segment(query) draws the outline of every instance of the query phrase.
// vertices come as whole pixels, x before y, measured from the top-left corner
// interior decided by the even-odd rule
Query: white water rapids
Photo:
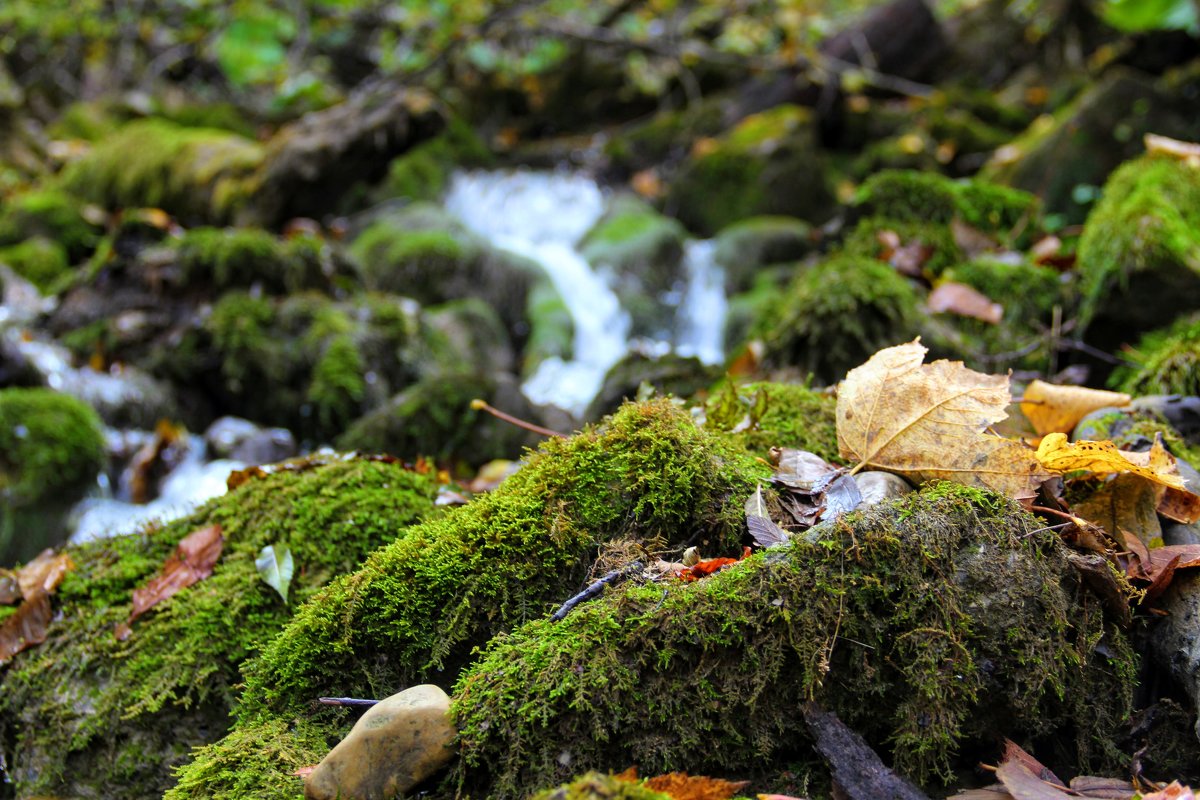
[[[568,362],[556,357],[544,360],[522,386],[525,395],[536,404],[553,404],[580,416],[598,392],[608,371],[630,351],[630,320],[605,276],[594,270],[577,249],[582,238],[599,221],[606,208],[605,192],[591,179],[578,173],[514,171],[504,172],[459,172],[452,178],[444,206],[470,228],[496,246],[529,258],[541,265],[563,299],[575,326],[573,356]],[[677,303],[673,342],[639,342],[640,348],[648,352],[660,353],[671,350],[713,364],[723,361],[722,339],[726,309],[722,272],[714,262],[712,242],[687,242],[684,261],[685,281],[663,299]]]

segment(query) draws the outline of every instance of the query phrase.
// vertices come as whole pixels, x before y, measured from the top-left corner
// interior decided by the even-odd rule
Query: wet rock
[[[296,455],[298,451],[293,433],[283,428],[273,428],[265,429],[248,420],[228,415],[213,422],[204,433],[204,440],[209,457],[226,458],[252,465],[275,463]]]
[[[425,309],[425,318],[430,328],[443,336],[447,351],[438,355],[439,366],[452,365],[456,369],[484,375],[513,371],[515,364],[515,356],[511,339],[503,322],[492,307],[479,298],[468,298]]]
[[[1134,399],[1131,404],[1132,410],[1149,412],[1163,419],[1191,444],[1200,444],[1200,397],[1176,395],[1146,395]]]
[[[1158,623],[1151,640],[1151,647],[1157,662],[1165,667],[1184,689],[1192,702],[1194,710],[1200,706],[1200,576],[1193,571],[1184,571],[1177,574],[1158,604],[1168,615]],[[1195,736],[1200,740],[1200,723],[1196,723]]]
[[[584,420],[595,420],[619,407],[623,400],[637,398],[643,385],[649,386],[661,395],[673,395],[679,397],[687,397],[713,384],[720,375],[720,368],[704,365],[699,359],[671,354],[656,357],[632,352],[610,369],[599,392],[589,405],[584,416]]]
[[[9,324],[25,325],[36,319],[40,314],[50,310],[54,304],[52,300],[44,299],[33,283],[19,275],[7,265],[0,263],[0,329]]]
[[[914,488],[905,479],[891,473],[879,471],[864,471],[854,475],[854,480],[862,497],[862,504],[869,505],[877,503],[912,492]]]
[[[749,289],[755,276],[761,268],[767,265],[798,261],[810,252],[814,246],[812,226],[802,220],[784,216],[760,216],[738,222],[724,228],[716,236],[715,260],[725,271],[727,292],[731,294]]]
[[[309,800],[383,800],[404,794],[449,763],[454,753],[452,746],[457,732],[449,717],[450,698],[437,686],[426,684],[413,687],[385,699],[367,710],[344,740],[337,745],[305,780],[305,797]]]

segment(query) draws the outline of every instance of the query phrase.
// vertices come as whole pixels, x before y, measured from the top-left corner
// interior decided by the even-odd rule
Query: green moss
[[[443,134],[419,145],[393,160],[389,165],[387,175],[377,193],[382,197],[403,197],[415,200],[437,200],[445,190],[450,174],[454,168],[488,166],[494,161],[491,152],[470,126],[460,119],[452,119]]]
[[[836,462],[839,458],[836,430],[836,398],[832,393],[815,391],[806,385],[765,382],[738,386],[731,380],[727,380],[706,404],[706,429],[726,433],[750,454],[762,458],[767,458],[772,447],[808,450],[829,461]]]
[[[48,389],[32,388],[8,388],[0,390],[0,499],[6,505],[29,505],[80,487],[94,479],[105,462],[105,446],[99,418],[89,406],[74,398]]]
[[[799,273],[762,324],[762,336],[765,346],[764,360],[770,365],[795,367],[825,383],[833,383],[881,348],[911,340],[916,332],[918,295],[908,281],[888,265],[873,259],[841,254]]]
[[[1036,228],[1039,204],[1036,197],[1029,193],[975,179],[956,181],[936,173],[905,170],[885,170],[869,178],[858,190],[856,201],[863,214],[910,222],[946,224],[957,218],[988,233],[1028,232]]]
[[[439,230],[397,231],[387,222],[371,224],[351,245],[350,254],[362,268],[364,281],[369,288],[420,297],[424,295],[421,289],[435,274],[461,270],[464,263],[477,257],[477,250],[452,233]]]
[[[1175,158],[1148,156],[1128,162],[1112,174],[1105,186],[1103,198],[1089,216],[1079,243],[1078,270],[1081,278],[1082,316],[1090,340],[1102,346],[1131,340],[1133,336],[1158,328],[1179,314],[1194,310],[1194,298],[1200,290],[1200,169]]]
[[[783,548],[761,553],[697,583],[623,584],[557,622],[539,619],[495,640],[455,686],[453,709],[460,731],[460,758],[445,785],[469,796],[519,796],[580,769],[617,769],[631,763],[648,773],[669,770],[751,779],[775,773],[811,744],[799,707],[814,697],[891,758],[897,769],[926,783],[951,780],[955,756],[968,744],[991,743],[998,729],[1026,744],[1032,737],[1059,744],[1046,760],[1083,770],[1116,762],[1111,740],[1130,705],[1136,659],[1124,634],[1104,622],[1099,603],[1082,587],[1059,539],[1010,501],[953,485],[920,493],[822,525]]]
[[[432,508],[436,485],[432,478],[380,461],[332,456],[296,463],[269,476],[252,480],[187,517],[164,527],[68,549],[76,565],[56,594],[57,613],[45,644],[21,654],[5,672],[0,690],[0,738],[5,744],[8,773],[24,795],[155,797],[172,783],[171,768],[186,760],[188,747],[218,739],[227,729],[240,663],[287,622],[292,612],[259,576],[253,562],[263,545],[288,545],[297,564],[290,595],[301,604],[334,576],[351,571],[367,553],[391,540]],[[113,626],[129,617],[132,592],[152,578],[183,536],[210,524],[219,524],[226,544],[212,575],[168,599],[132,623],[132,634],[124,643],[113,636]],[[288,742],[273,741],[259,759],[289,748]],[[307,754],[318,747],[303,736],[294,747]]]
[[[43,237],[56,243],[66,250],[67,260],[74,262],[87,256],[100,240],[99,229],[84,219],[82,205],[75,198],[65,192],[54,189],[40,189],[27,192],[9,199],[0,213],[0,244],[13,244],[34,237]]]
[[[66,250],[61,244],[39,236],[8,247],[0,248],[0,262],[8,265],[19,275],[30,281],[41,291],[48,294],[61,285],[69,273],[70,267]]]
[[[786,104],[745,118],[729,132],[715,140],[713,147],[691,159],[671,186],[667,203],[676,210],[676,216],[690,229],[704,235],[710,235],[738,220],[761,214],[789,215],[813,221],[826,219],[834,205],[824,161],[815,148],[815,138],[810,111]]]
[[[383,696],[402,686],[425,681],[449,686],[476,646],[528,619],[541,617],[586,582],[598,552],[606,547],[629,547],[631,541],[653,552],[681,550],[684,542],[700,542],[707,552],[733,552],[741,538],[743,501],[764,469],[717,438],[696,428],[687,414],[665,400],[626,406],[602,425],[565,440],[550,440],[499,488],[436,520],[411,528],[401,539],[372,555],[357,573],[334,583],[300,611],[290,626],[245,670],[246,687],[239,712],[240,728],[274,718],[322,719],[332,732],[342,729],[341,715],[312,711],[308,700],[319,694]],[[208,748],[186,770],[207,770],[212,748]],[[208,786],[206,797],[241,797]]]
[[[87,156],[71,164],[63,174],[63,185],[66,190],[108,207],[158,207],[189,222],[225,223],[230,221],[248,202],[257,180],[255,173],[264,157],[263,147],[257,143],[226,131],[202,128],[184,128],[162,120],[148,119],[127,124],[95,146]]]
[[[672,796],[651,790],[638,781],[625,780],[609,774],[590,772],[555,788],[547,789],[532,795],[531,800],[667,800]]]
[[[211,286],[222,289],[238,286],[249,286],[260,281],[269,288],[279,290],[286,288],[296,290],[305,287],[285,285],[288,268],[283,246],[272,234],[260,229],[222,229],[201,226],[186,232],[179,244],[178,257],[185,285]]]
[[[882,242],[880,236],[884,233],[897,235],[902,246],[920,245],[925,250],[926,256],[920,266],[927,276],[937,276],[963,259],[963,255],[949,226],[944,224],[925,222],[913,219],[896,219],[872,216],[860,220],[845,238],[842,247],[842,252],[853,256],[878,260],[886,256],[889,247]]]
[[[1200,318],[1193,315],[1182,319],[1167,328],[1144,335],[1135,348],[1124,353],[1125,357],[1133,359],[1137,365],[1125,365],[1115,370],[1109,381],[1111,387],[1135,396],[1158,394],[1200,395]]]
[[[312,379],[308,389],[307,399],[313,405],[321,425],[328,429],[342,428],[360,413],[365,390],[364,364],[357,348],[350,336],[342,335],[331,339],[313,370]]]

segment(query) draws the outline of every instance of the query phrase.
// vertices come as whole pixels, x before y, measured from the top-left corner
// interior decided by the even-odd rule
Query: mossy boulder
[[[659,356],[652,356],[634,352],[625,356],[608,371],[596,396],[589,404],[584,414],[584,419],[594,421],[615,410],[625,401],[639,397],[646,388],[665,396],[687,398],[711,385],[720,375],[720,368],[706,365],[697,358],[670,353]]]
[[[759,216],[739,221],[721,230],[715,237],[714,260],[724,270],[726,291],[730,294],[744,292],[751,288],[758,273],[765,266],[799,261],[815,249],[814,232],[810,223],[792,217],[780,216]]]
[[[846,235],[840,249],[845,254],[890,264],[897,257],[893,242],[898,242],[900,247],[912,251],[916,256],[914,265],[925,277],[934,278],[965,258],[949,224],[937,222],[870,216],[858,220]]]
[[[223,224],[233,221],[248,204],[258,182],[257,171],[264,159],[264,148],[258,143],[228,131],[205,128],[187,128],[159,119],[147,119],[129,123],[101,141],[86,156],[68,166],[62,177],[63,189],[83,198],[110,208],[157,206],[189,223]]]
[[[8,775],[22,796],[43,796],[156,798],[175,781],[171,769],[186,761],[190,747],[219,739],[230,725],[230,707],[237,692],[238,666],[286,623],[293,611],[336,575],[351,572],[366,554],[396,538],[408,526],[433,510],[436,481],[387,461],[331,456],[279,465],[270,475],[253,479],[183,519],[131,535],[68,548],[75,566],[54,596],[56,613],[44,644],[20,654],[0,676],[0,739]],[[169,598],[133,622],[131,637],[119,642],[112,629],[130,616],[132,593],[156,575],[181,538],[198,528],[220,524],[225,546],[211,576]],[[289,547],[296,565],[288,605],[261,579],[254,564],[260,550],[266,545]]]
[[[710,236],[733,222],[752,216],[767,214],[793,216],[812,221],[823,221],[831,215],[835,206],[824,159],[817,149],[814,124],[810,110],[792,105],[783,105],[746,117],[727,133],[715,139],[704,140],[705,147],[693,147],[693,155],[670,186],[666,203],[684,225],[699,235]]]
[[[686,412],[662,400],[625,406],[610,419],[571,438],[550,440],[497,489],[438,519],[409,529],[398,541],[372,555],[358,573],[336,582],[302,609],[289,627],[244,671],[246,684],[236,730],[271,737],[281,729],[274,719],[310,732],[315,725],[333,734],[344,732],[348,720],[338,712],[312,710],[309,699],[320,694],[383,696],[402,686],[429,681],[448,688],[471,658],[472,648],[530,618],[542,616],[579,589],[593,573],[598,555],[609,564],[615,552],[643,546],[653,552],[680,552],[685,543],[697,543],[711,553],[734,552],[741,538],[743,502],[765,468],[718,436],[698,429]],[[248,734],[237,748],[228,740],[198,751],[196,760],[181,772],[181,788],[170,797],[284,797],[286,758],[263,770],[262,742]]]
[[[449,120],[443,133],[414,147],[391,161],[386,177],[372,193],[380,199],[399,197],[417,201],[437,201],[444,192],[454,169],[489,166],[494,160],[488,146],[465,121],[456,118]]]
[[[380,216],[358,235],[350,245],[349,253],[358,266],[363,283],[371,289],[405,295],[425,304],[437,304],[465,298],[480,298],[495,308],[507,328],[512,331],[518,347],[523,347],[526,338],[534,335],[530,328],[529,307],[535,286],[540,300],[557,293],[540,266],[525,258],[494,247],[480,239],[449,214],[428,204],[415,204],[397,212]]]
[[[9,246],[0,248],[0,262],[8,265],[19,275],[30,281],[43,293],[50,293],[57,287],[62,285],[70,270],[67,252],[64,246],[47,238],[37,236]]]
[[[848,370],[860,364],[879,349],[910,340],[917,334],[919,296],[915,288],[889,265],[878,260],[850,255],[838,255],[798,272],[775,306],[768,310],[758,326],[765,346],[764,360],[770,367],[793,367],[827,385],[840,380]]]
[[[1110,377],[1110,386],[1134,396],[1157,394],[1174,394],[1200,397],[1200,317],[1190,315],[1165,328],[1144,335],[1133,348],[1122,353],[1127,358],[1132,358],[1135,364],[1120,366]]]
[[[1036,119],[1024,134],[997,151],[981,173],[984,178],[1035,193],[1042,198],[1047,213],[1061,214],[1065,222],[1078,223],[1084,220],[1094,193],[1085,190],[1100,186],[1117,166],[1141,152],[1143,135],[1151,133],[1187,138],[1194,130],[1186,111],[1181,114],[1147,76],[1127,70],[1112,70],[1097,83],[1091,85],[1074,100],[1053,113]]]
[[[451,373],[429,376],[413,384],[355,422],[336,440],[340,448],[390,453],[409,460],[423,455],[440,463],[478,466],[495,459],[515,459],[520,457],[524,448],[538,444],[541,438],[472,407],[472,400],[481,399],[520,418],[531,419],[536,417],[535,409],[522,393],[514,378],[505,374]]]
[[[798,707],[814,697],[865,737],[903,773],[932,786],[953,778],[957,756],[1001,733],[1022,742],[1049,742],[1042,761],[1076,771],[1116,767],[1115,728],[1130,711],[1136,658],[1124,633],[1106,622],[1100,604],[1082,584],[1060,540],[1039,521],[1002,497],[946,483],[821,525],[786,545],[757,555],[697,582],[628,583],[573,611],[564,621],[536,620],[493,642],[456,684],[452,709],[460,729],[460,759],[442,787],[474,796],[518,797],[584,769],[619,770],[632,763],[648,774],[675,770],[731,778],[763,779],[790,767],[811,742]]]
[[[334,259],[325,257],[323,241],[310,236],[301,236],[284,240],[260,228],[230,228],[196,227],[184,233],[177,245],[176,258],[180,271],[179,282],[182,287],[220,290],[257,285],[271,293],[285,293],[329,287],[337,266]]]
[[[1128,162],[1115,172],[1105,185],[1104,196],[1089,216],[1079,243],[1078,269],[1080,276],[1082,301],[1081,318],[1088,342],[1108,350],[1166,324],[1180,314],[1200,307],[1200,168],[1174,158],[1150,155]]]
[[[40,189],[29,191],[7,200],[0,214],[0,245],[10,245],[34,237],[43,237],[60,245],[65,249],[68,261],[75,262],[87,256],[99,242],[100,230],[85,218],[82,204],[72,195],[57,189]]]
[[[772,447],[807,450],[830,462],[840,461],[836,431],[836,397],[832,392],[815,390],[806,384],[770,382],[758,382],[740,386],[728,378],[705,402],[705,430],[724,432],[754,457],[767,459]]]
[[[686,231],[679,222],[661,214],[640,200],[624,197],[614,202],[607,213],[584,237],[579,246],[581,254],[596,269],[611,276],[610,282],[623,307],[630,312],[633,335],[663,338],[669,334],[669,328],[664,330],[664,322],[671,318],[670,308],[660,298],[683,280],[682,263]]]

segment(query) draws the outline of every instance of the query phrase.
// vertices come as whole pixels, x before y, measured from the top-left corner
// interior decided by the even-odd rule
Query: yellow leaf
[[[940,361],[922,364],[927,349],[917,341],[879,351],[864,364],[850,371],[838,389],[837,428],[841,456],[858,461],[854,471],[870,466],[901,474],[918,482],[941,479],[982,487],[1020,499],[1033,497],[1039,484],[1049,476],[1036,461],[1033,451],[1020,442],[984,433],[988,426],[1005,418],[1010,397],[1007,376],[992,376],[972,371],[960,362]]]
[[[1034,379],[1026,389],[1020,407],[1038,434],[1043,436],[1053,432],[1069,433],[1084,416],[1101,408],[1126,406],[1132,401],[1128,394],[1071,386],[1059,386]]]
[[[1064,433],[1051,433],[1044,437],[1037,451],[1037,459],[1046,469],[1059,473],[1083,471],[1099,475],[1117,474],[1128,472],[1165,486],[1181,490],[1185,489],[1184,479],[1177,474],[1174,458],[1166,451],[1158,436],[1149,453],[1131,453],[1119,450],[1111,441],[1082,441],[1070,443]]]

